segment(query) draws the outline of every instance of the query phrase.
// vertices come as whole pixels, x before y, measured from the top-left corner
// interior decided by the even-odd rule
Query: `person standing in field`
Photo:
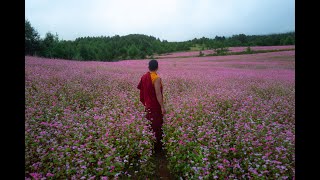
[[[166,112],[164,105],[163,96],[163,88],[161,79],[158,75],[157,73],[158,67],[158,62],[155,60],[150,60],[149,63],[149,71],[147,72],[142,76],[140,81],[137,87],[140,91],[140,100],[145,107],[146,117],[146,118],[152,122],[151,126],[153,131],[154,132],[156,137],[155,150],[157,152],[161,150],[162,148],[161,140],[162,136],[162,132],[163,116]]]

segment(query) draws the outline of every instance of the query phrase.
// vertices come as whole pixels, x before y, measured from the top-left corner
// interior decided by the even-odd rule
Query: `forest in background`
[[[295,45],[295,32],[279,33],[263,35],[252,35],[238,34],[230,37],[220,36],[216,36],[212,38],[203,37],[181,42],[169,42],[155,37],[142,34],[131,34],[123,36],[116,35],[111,37],[107,36],[91,37],[80,37],[73,40],[60,40],[58,34],[47,32],[44,38],[40,38],[38,31],[31,25],[30,21],[25,20],[25,55],[37,56],[42,57],[76,60],[109,61],[115,61],[129,59],[140,59],[151,58],[155,55],[174,52],[195,50],[222,49],[230,47],[245,46],[266,46],[289,45]]]

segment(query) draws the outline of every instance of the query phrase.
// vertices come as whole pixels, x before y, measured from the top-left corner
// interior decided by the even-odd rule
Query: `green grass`
[[[190,47],[190,51],[195,51],[206,50],[207,48],[205,45],[201,44],[197,44],[194,46]]]

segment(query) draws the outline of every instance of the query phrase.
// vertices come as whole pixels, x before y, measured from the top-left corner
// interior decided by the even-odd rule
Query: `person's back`
[[[140,90],[140,100],[145,107],[145,111],[147,112],[146,117],[146,118],[152,122],[152,128],[155,133],[157,141],[155,147],[156,150],[160,150],[161,148],[162,129],[163,119],[163,114],[165,113],[165,109],[163,104],[163,100],[162,85],[161,79],[156,72],[158,69],[158,62],[155,60],[151,60],[149,63],[149,69],[150,71],[146,73],[142,76],[137,88]]]
[[[140,101],[142,102],[146,109],[150,108],[155,109],[160,109],[161,111],[161,106],[158,101],[157,98],[157,96],[155,88],[154,83],[156,79],[154,78],[157,76],[153,75],[155,73],[147,72],[141,78],[141,80],[138,86],[138,89],[140,89]],[[162,87],[160,90],[162,94]],[[158,76],[157,78],[159,78]]]

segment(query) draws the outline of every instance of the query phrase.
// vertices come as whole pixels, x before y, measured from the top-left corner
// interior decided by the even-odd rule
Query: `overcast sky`
[[[183,41],[203,37],[213,38],[217,35],[226,37],[237,34],[243,33],[247,35],[254,35],[286,32],[295,30],[295,0],[157,0],[159,1],[151,0],[25,0],[25,16],[39,33],[42,39],[47,32],[57,33],[60,39],[69,40],[73,40],[78,37],[91,36],[108,36],[134,34],[140,34],[151,35],[162,40],[175,41]]]

